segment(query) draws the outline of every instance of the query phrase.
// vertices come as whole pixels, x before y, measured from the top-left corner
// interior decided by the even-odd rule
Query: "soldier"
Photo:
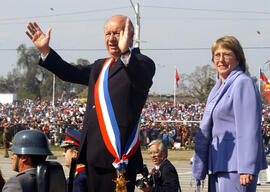
[[[68,166],[66,167],[71,168],[71,167],[72,158],[77,158],[78,156],[78,149],[80,144],[80,140],[81,134],[80,132],[75,130],[76,129],[68,128],[67,127],[66,134],[66,138],[65,142],[60,146],[66,149],[63,155],[65,156],[65,166]],[[74,177],[75,177],[74,188],[74,192],[85,192],[86,190],[86,176],[85,165],[83,164],[77,164]],[[69,179],[71,178],[68,178],[66,182],[67,186],[66,188],[68,189]]]
[[[19,172],[16,176],[10,178],[6,183],[3,188],[2,192],[37,192],[37,187],[36,176],[37,168],[36,170],[37,165],[45,161],[47,156],[52,154],[49,148],[48,143],[47,137],[41,131],[33,130],[24,130],[17,133],[14,138],[12,147],[9,150],[13,152],[12,156],[13,164],[13,170]]]

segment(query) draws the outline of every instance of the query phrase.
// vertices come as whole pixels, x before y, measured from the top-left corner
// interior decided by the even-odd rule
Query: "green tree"
[[[39,66],[38,63],[40,58],[40,54],[38,50],[34,47],[27,48],[25,45],[21,44],[17,49],[17,51],[19,58],[17,62],[17,66],[13,70],[13,71],[8,73],[7,77],[0,77],[0,91],[4,93],[17,93],[17,99],[25,99],[29,98],[34,99],[38,97],[46,98],[51,99],[52,95],[53,83],[53,74],[47,70]],[[83,96],[87,95],[87,86],[75,84],[63,81],[56,77],[56,82],[55,97],[72,97],[78,95]],[[77,60],[76,65],[88,65],[90,64],[88,60],[81,58]]]
[[[74,84],[74,90],[76,94],[76,95],[80,95],[82,97],[87,97],[88,91],[88,87],[84,85],[76,84]],[[78,64],[76,65],[89,65],[90,63],[89,61],[85,59],[79,58],[76,63]]]
[[[23,94],[18,93],[18,98],[21,99],[25,99],[25,97],[39,97],[41,96],[40,91],[40,85],[45,75],[43,74],[41,69],[39,68],[37,64],[39,60],[39,56],[40,54],[38,50],[33,47],[29,48],[26,48],[26,46],[22,44],[17,48],[17,52],[19,56],[17,63],[18,68],[21,69],[22,73],[22,77],[21,82],[22,80],[23,84],[19,90],[19,92],[22,92]],[[21,94],[22,98],[19,98]]]
[[[78,84],[71,83],[63,81],[60,79],[56,77],[55,98],[56,97],[61,97],[61,98],[65,96],[66,97],[82,96],[83,97],[87,91],[88,90],[87,86]],[[90,63],[89,61],[85,59],[79,58],[78,60],[77,58],[76,64],[72,63],[70,64],[75,65],[89,65]],[[50,85],[52,85],[52,75],[50,75],[51,81]]]
[[[196,90],[197,94],[196,98],[200,101],[198,102],[206,102],[209,94],[211,90],[214,86],[215,84],[215,80],[211,79],[213,78],[210,78],[210,77],[205,80],[201,82],[197,82],[200,84],[198,88],[200,89],[198,90],[196,86]]]
[[[196,67],[194,72],[188,75],[186,74],[181,74],[180,77],[180,83],[181,91],[180,95],[186,97],[193,98],[194,101],[202,102],[206,102],[209,94],[214,85],[215,85],[217,72],[216,71],[213,66],[208,64],[201,67]]]
[[[6,78],[2,77],[0,77],[0,92],[3,93],[17,93],[17,92],[20,88],[22,85],[22,77],[18,69],[16,68],[15,68],[11,71],[13,72],[8,72],[7,76]]]

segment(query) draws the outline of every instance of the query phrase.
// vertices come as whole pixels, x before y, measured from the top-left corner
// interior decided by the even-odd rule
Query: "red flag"
[[[269,84],[268,80],[264,74],[264,73],[260,71],[260,79],[261,79],[267,84]]]
[[[175,76],[176,80],[176,84],[177,88],[179,87],[178,83],[179,79],[179,76],[177,70],[176,71],[176,75]]]

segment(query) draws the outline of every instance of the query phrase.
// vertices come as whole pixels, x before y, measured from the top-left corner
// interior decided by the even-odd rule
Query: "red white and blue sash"
[[[114,63],[114,58],[108,58],[105,62],[103,66],[95,86],[94,94],[96,110],[100,128],[103,139],[106,146],[109,152],[115,157],[115,161],[113,162],[113,166],[118,170],[125,169],[128,163],[128,159],[134,154],[137,149],[139,145],[139,129],[138,122],[128,140],[122,155],[121,150],[121,137],[118,125],[115,116],[114,110],[112,106],[110,97],[108,89],[108,83],[109,69],[110,65]]]

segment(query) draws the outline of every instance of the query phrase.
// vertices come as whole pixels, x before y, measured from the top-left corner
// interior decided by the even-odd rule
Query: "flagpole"
[[[53,74],[53,90],[52,103],[53,108],[55,105],[55,77],[56,79],[55,74]]]
[[[174,78],[174,107],[176,104],[176,97],[175,99],[176,95],[176,76],[175,78],[176,70],[176,65],[175,67],[175,71],[173,76]]]
[[[261,82],[260,84],[261,80],[260,78],[261,74],[261,67],[259,65],[259,79],[258,77],[259,83],[259,92],[261,96]]]

